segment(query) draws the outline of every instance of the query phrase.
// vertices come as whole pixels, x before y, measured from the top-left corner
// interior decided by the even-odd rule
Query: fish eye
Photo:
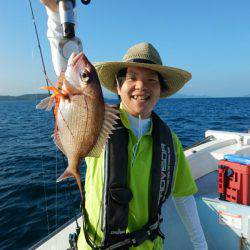
[[[88,72],[86,71],[82,71],[80,74],[80,79],[82,83],[86,84],[90,82],[90,77]]]

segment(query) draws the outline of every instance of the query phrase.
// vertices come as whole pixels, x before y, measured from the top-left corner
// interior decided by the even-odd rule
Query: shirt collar
[[[127,112],[125,110],[121,102],[119,108],[120,113],[120,117],[122,122],[125,127],[131,131],[132,131],[130,123]],[[152,133],[153,124],[152,121],[152,117],[150,118],[151,122],[151,123],[149,131],[144,134],[145,135],[151,135]]]

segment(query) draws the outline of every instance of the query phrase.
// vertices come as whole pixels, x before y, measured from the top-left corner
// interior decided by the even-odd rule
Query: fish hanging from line
[[[85,156],[99,157],[104,147],[106,141],[114,128],[117,119],[119,119],[119,110],[104,103],[102,91],[98,76],[94,67],[82,52],[78,54],[73,53],[69,59],[68,66],[65,74],[62,73],[57,82],[56,86],[44,87],[41,88],[53,91],[52,95],[42,100],[37,106],[38,109],[43,109],[50,110],[55,103],[54,112],[55,121],[54,138],[55,143],[68,159],[68,166],[62,175],[57,179],[60,181],[70,177],[75,177],[82,197],[82,188],[80,174],[80,163]],[[65,75],[69,77],[70,81],[66,80]]]

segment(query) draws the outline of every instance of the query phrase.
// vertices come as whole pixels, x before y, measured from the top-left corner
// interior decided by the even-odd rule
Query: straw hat
[[[129,67],[141,67],[150,69],[160,73],[164,80],[164,82],[167,86],[167,90],[161,93],[161,97],[166,97],[171,95],[175,93],[184,86],[184,84],[190,80],[192,76],[189,72],[176,68],[162,65],[162,61],[159,54],[155,48],[149,43],[143,42],[132,46],[134,47],[129,48],[122,61],[120,62],[103,62],[95,63],[94,65],[97,71],[100,81],[104,87],[117,94],[116,74],[122,69]]]

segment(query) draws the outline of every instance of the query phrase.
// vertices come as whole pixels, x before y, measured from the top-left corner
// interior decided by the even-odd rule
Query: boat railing
[[[209,136],[208,136],[202,140],[195,143],[188,147],[185,147],[184,150],[185,151],[193,148],[206,143],[212,141],[216,140],[215,139],[215,137],[211,135]]]

